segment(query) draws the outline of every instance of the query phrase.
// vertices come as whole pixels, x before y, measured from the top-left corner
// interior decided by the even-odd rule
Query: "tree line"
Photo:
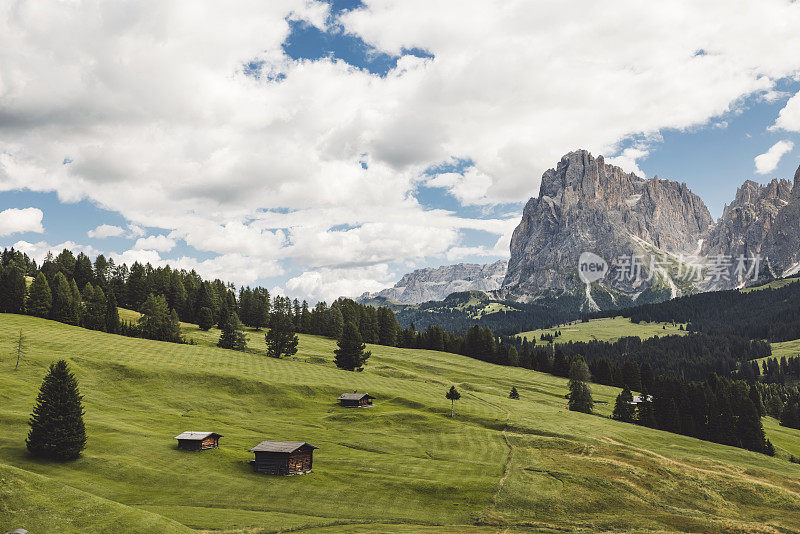
[[[635,404],[631,391],[627,386],[617,398],[612,417],[618,420],[758,452],[774,456],[774,447],[766,438],[761,420],[765,411],[758,388],[740,380],[734,380],[713,374],[702,382],[691,382],[681,379],[662,375],[656,378],[651,390],[644,390]]]
[[[766,288],[745,292],[737,290],[717,291],[685,296],[663,302],[642,305],[622,310],[594,313],[586,317],[604,317],[621,316],[630,318],[633,322],[672,322],[687,323],[687,330],[719,335],[730,335],[754,339],[762,339],[773,342],[792,340],[800,338],[800,280],[778,288]]]

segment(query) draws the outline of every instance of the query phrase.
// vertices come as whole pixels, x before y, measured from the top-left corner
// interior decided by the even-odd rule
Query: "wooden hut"
[[[186,431],[175,437],[174,439],[178,440],[178,448],[187,450],[198,451],[208,449],[215,449],[219,447],[219,439],[222,435],[212,432],[208,432]]]
[[[307,473],[312,470],[313,456],[313,450],[319,448],[304,442],[288,441],[263,441],[248,451],[255,453],[255,459],[250,462],[255,472],[274,475],[291,475]]]
[[[372,406],[372,400],[374,397],[366,393],[360,393],[354,392],[352,393],[345,393],[339,396],[339,404],[344,407],[357,407]]]

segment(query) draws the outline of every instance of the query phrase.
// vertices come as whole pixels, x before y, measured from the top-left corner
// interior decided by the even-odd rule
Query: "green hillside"
[[[598,406],[600,417],[566,411],[566,380],[518,368],[501,367],[445,353],[372,346],[373,355],[363,373],[340,372],[331,364],[334,341],[301,335],[300,353],[290,361],[212,348],[215,332],[188,332],[200,345],[188,346],[115,336],[25,316],[0,315],[0,354],[10,355],[13,340],[21,328],[30,344],[28,359],[16,373],[9,355],[0,360],[0,527],[26,528],[33,532],[108,532],[110,523],[120,532],[179,532],[191,529],[220,532],[393,532],[604,531],[783,532],[800,530],[800,466],[782,459],[607,420],[612,406]],[[88,447],[81,459],[63,465],[30,459],[25,451],[26,421],[48,363],[59,358],[68,358],[85,395]],[[318,446],[312,474],[284,478],[252,474],[247,462],[252,456],[246,450],[263,439],[302,440]],[[208,430],[222,433],[221,449],[196,453],[177,451],[172,437],[185,430]],[[377,396],[375,408],[348,410],[335,406],[338,394],[356,389]],[[782,455],[797,454],[800,432],[766,424]],[[452,420],[444,393],[453,383],[463,392]],[[595,399],[613,404],[617,389],[594,385]],[[506,398],[512,384],[521,392],[519,402]],[[252,333],[252,343],[263,345],[260,333]]]
[[[637,336],[644,339],[656,336],[681,335],[687,333],[674,323],[632,323],[629,318],[619,317],[612,318],[591,319],[587,322],[576,322],[556,327],[525,332],[518,335],[531,340],[535,338],[540,343],[542,334],[549,334],[554,335],[559,330],[562,335],[556,338],[556,343],[596,341],[615,341],[621,337],[630,336]]]

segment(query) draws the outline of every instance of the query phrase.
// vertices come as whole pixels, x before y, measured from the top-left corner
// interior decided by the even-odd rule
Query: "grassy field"
[[[214,348],[218,332],[186,329],[198,346],[170,344],[109,335],[30,317],[0,314],[0,355],[9,353],[20,328],[29,340],[29,356],[18,373],[9,356],[0,358],[0,529],[23,528],[35,532],[190,532],[251,533],[295,530],[305,532],[668,532],[784,532],[800,530],[800,467],[788,461],[608,420],[611,406],[598,406],[599,416],[566,411],[566,380],[526,370],[500,367],[446,353],[375,346],[364,373],[341,372],[332,365],[332,340],[302,335],[299,354],[290,360],[276,360],[259,353],[239,353]],[[30,459],[24,445],[28,416],[47,365],[58,358],[68,358],[85,395],[88,448],[80,460],[59,464]],[[271,477],[251,473],[247,449],[263,439],[302,440],[318,446],[312,474],[293,477]],[[185,430],[207,430],[222,433],[221,449],[190,454],[176,449],[172,437]],[[800,433],[767,420],[767,428],[781,455],[800,454]],[[348,410],[335,405],[338,394],[356,389],[377,396],[375,408]],[[463,394],[452,420],[444,393],[454,383]],[[617,389],[594,385],[595,399],[613,404]],[[506,398],[512,384],[521,392],[518,402]],[[249,333],[254,346],[263,347],[262,333]]]
[[[550,334],[555,335],[555,331],[561,331],[561,336],[555,339],[556,343],[560,343],[597,340],[602,341],[613,341],[626,336],[636,336],[645,339],[657,336],[676,335],[682,335],[687,332],[680,330],[679,325],[671,323],[632,323],[629,319],[622,317],[614,317],[612,318],[593,319],[586,322],[577,322],[551,328],[525,332],[519,335],[529,339],[535,339],[540,343],[542,334]]]
[[[774,280],[762,285],[754,286],[741,289],[740,291],[744,293],[765,289],[778,289],[787,285],[793,283],[800,281],[800,278],[796,277],[792,277],[790,278],[786,278]]]

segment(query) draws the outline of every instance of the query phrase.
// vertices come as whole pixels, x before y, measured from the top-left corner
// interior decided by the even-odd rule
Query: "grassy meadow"
[[[593,416],[566,410],[566,380],[527,370],[497,366],[446,353],[375,346],[364,373],[340,372],[332,363],[333,340],[302,335],[297,357],[281,360],[264,356],[262,332],[249,333],[254,352],[242,353],[214,348],[218,331],[202,332],[187,324],[183,328],[199,345],[179,345],[110,335],[25,316],[1,314],[0,323],[0,405],[0,529],[25,528],[32,532],[180,532],[253,533],[294,531],[323,533],[424,532],[787,532],[800,530],[800,465],[742,450],[608,420],[617,389],[593,385],[595,400],[609,402]],[[48,364],[61,357],[69,360],[85,398],[88,447],[80,459],[62,464],[30,459],[24,446],[28,417]],[[312,474],[279,478],[253,474],[247,462],[253,456],[246,450],[264,439],[306,441],[317,446]],[[195,453],[176,450],[174,436],[184,430],[207,430],[222,433],[221,449]],[[800,455],[800,431],[785,429],[767,418],[765,425],[781,456]],[[357,389],[377,397],[374,408],[344,410],[335,404],[338,394]],[[19,329],[28,338],[28,358],[16,373],[10,355]],[[453,419],[444,393],[454,383],[462,393]],[[520,391],[520,401],[506,398],[512,385]]]
[[[621,337],[636,336],[645,339],[657,336],[676,335],[682,335],[687,332],[680,329],[680,325],[671,323],[632,323],[629,318],[619,317],[592,319],[587,322],[576,322],[565,325],[525,332],[519,335],[530,340],[536,339],[537,343],[541,343],[541,334],[548,334],[555,335],[555,331],[561,331],[561,336],[554,339],[556,343],[599,341],[615,341]]]

